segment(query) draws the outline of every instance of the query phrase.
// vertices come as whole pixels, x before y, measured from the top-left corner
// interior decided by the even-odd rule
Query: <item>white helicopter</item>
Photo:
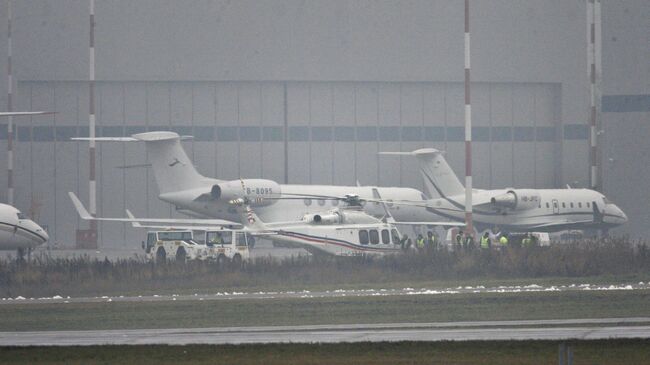
[[[360,199],[357,195],[349,194],[343,197],[317,196],[321,199],[343,201],[343,206],[319,212],[305,214],[300,220],[294,221],[264,223],[253,210],[247,198],[235,198],[228,203],[240,213],[242,225],[233,225],[232,222],[200,219],[174,219],[136,218],[127,210],[128,218],[96,218],[90,215],[78,198],[70,192],[70,197],[81,218],[87,220],[129,222],[136,228],[146,228],[208,231],[218,229],[244,229],[252,235],[291,247],[303,248],[313,254],[322,254],[338,256],[381,255],[400,253],[405,249],[406,236],[400,233],[398,227],[418,225],[439,226],[446,228],[464,226],[464,223],[448,222],[396,222],[380,196],[376,199]],[[378,203],[384,208],[385,216],[380,219],[365,213],[361,205],[366,202]],[[268,199],[299,199],[297,198],[276,198]],[[379,195],[376,188],[373,195]],[[242,188],[246,189],[242,180]]]

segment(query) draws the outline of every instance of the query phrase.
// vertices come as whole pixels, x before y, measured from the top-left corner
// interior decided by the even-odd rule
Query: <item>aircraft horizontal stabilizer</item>
[[[445,228],[450,227],[464,227],[466,223],[458,222],[399,222],[395,221],[390,223],[398,226],[402,225],[407,226],[420,226],[424,225],[431,226],[440,226]]]
[[[97,137],[93,138],[87,137],[72,137],[74,138],[70,138],[70,140],[75,141],[92,141],[90,140],[97,142],[136,142],[139,140],[132,137]]]
[[[139,224],[144,223],[173,224],[183,225],[186,227],[193,227],[193,229],[199,229],[199,225],[203,227],[210,227],[210,229],[214,229],[215,227],[232,226],[242,226],[238,223],[225,220],[213,219],[191,219],[141,218],[135,218],[130,212],[126,213],[131,217],[127,218],[111,218],[93,217],[73,192],[68,192],[69,195],[80,217],[85,220],[105,221],[109,221],[131,223],[135,222]],[[141,227],[147,227],[142,225],[141,225]]]

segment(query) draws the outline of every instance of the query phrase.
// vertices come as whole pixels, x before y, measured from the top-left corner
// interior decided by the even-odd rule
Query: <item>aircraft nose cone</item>
[[[617,208],[619,212],[621,217],[622,223],[626,223],[628,222],[628,218],[626,214],[620,208],[616,207]]]
[[[40,232],[43,237],[44,237],[46,243],[49,239],[49,236],[46,231],[42,229],[42,231]]]
[[[610,207],[609,208],[612,219],[612,223],[619,224],[624,224],[628,222],[628,218],[626,214],[617,206],[613,204],[612,203]]]

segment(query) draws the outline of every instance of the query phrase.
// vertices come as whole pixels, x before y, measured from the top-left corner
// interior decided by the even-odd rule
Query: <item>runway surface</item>
[[[526,285],[486,287],[482,286],[462,286],[451,288],[414,288],[408,287],[404,288],[348,289],[340,289],[320,291],[299,290],[295,291],[220,292],[212,293],[174,294],[123,296],[73,297],[56,295],[51,297],[27,298],[21,296],[10,298],[0,298],[0,305],[20,304],[73,303],[128,302],[180,301],[250,299],[255,300],[296,298],[300,299],[319,298],[356,297],[396,296],[405,295],[442,295],[495,293],[499,294],[516,293],[550,292],[587,291],[650,290],[650,283],[641,282],[633,284],[626,283],[620,284],[610,284],[604,285],[583,283],[577,284],[541,286],[534,284]]]
[[[377,342],[386,341],[428,341],[507,340],[550,340],[630,338],[650,338],[650,318],[634,318],[580,319],[566,320],[510,321],[382,324],[364,325],[273,326],[269,327],[235,327],[213,328],[76,331],[0,332],[0,346],[27,346],[114,345],[160,344],[175,345],[200,344],[291,343]]]

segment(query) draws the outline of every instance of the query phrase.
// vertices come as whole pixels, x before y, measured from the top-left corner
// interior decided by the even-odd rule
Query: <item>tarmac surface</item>
[[[422,323],[407,323],[360,325],[275,326],[265,327],[234,327],[212,328],[70,331],[0,332],[0,346],[134,345],[157,344],[176,345],[199,344],[227,344],[306,343],[369,342],[396,341],[446,341],[491,340],[558,340],[581,339],[650,338],[650,318],[633,318],[579,319],[563,320],[513,321]]]

